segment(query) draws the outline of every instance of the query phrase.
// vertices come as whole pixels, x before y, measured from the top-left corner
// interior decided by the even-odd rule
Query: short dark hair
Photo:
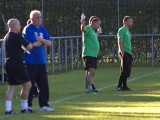
[[[93,18],[89,20],[89,24],[93,24],[91,23],[99,21],[101,20],[97,17],[91,17]]]
[[[91,24],[93,19],[95,18],[99,18],[96,16],[91,16],[89,19],[89,24]]]
[[[129,20],[130,19],[134,19],[130,16],[125,16],[123,19],[123,23]]]

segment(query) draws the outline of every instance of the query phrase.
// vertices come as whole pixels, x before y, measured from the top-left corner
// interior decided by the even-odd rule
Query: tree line
[[[86,24],[88,24],[88,20],[90,16],[95,15],[101,19],[102,23],[103,34],[105,35],[116,34],[118,29],[118,7],[117,2],[118,0],[0,0],[0,37],[3,37],[7,31],[5,25],[6,21],[11,18],[15,18],[19,19],[23,28],[26,24],[26,22],[29,18],[30,11],[35,9],[42,10],[43,6],[43,22],[48,31],[51,36],[68,36],[81,35],[80,29],[80,16],[83,12],[86,16]],[[160,14],[160,10],[159,6],[160,2],[159,0],[120,0],[119,3],[119,10],[120,26],[122,26],[122,20],[123,16],[128,15],[132,16],[134,19],[134,26],[131,33],[138,34],[142,34],[159,33]],[[42,1],[44,2],[42,6]]]

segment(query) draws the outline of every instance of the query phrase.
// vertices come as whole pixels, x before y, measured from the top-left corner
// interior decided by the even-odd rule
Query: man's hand
[[[83,23],[84,25],[85,23],[85,19],[81,19],[80,21],[82,26]]]
[[[36,35],[38,36],[36,36],[37,42],[39,42],[43,45],[47,46],[47,47],[51,46],[51,41],[45,39],[40,37],[41,36]],[[40,44],[39,43],[39,45],[40,45]]]
[[[120,52],[118,56],[119,56],[119,57],[121,60],[124,56],[124,52]]]

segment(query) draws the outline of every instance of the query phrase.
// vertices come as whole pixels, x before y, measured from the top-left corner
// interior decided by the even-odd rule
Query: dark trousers
[[[49,100],[49,92],[48,79],[46,65],[44,64],[27,64],[26,66],[28,73],[29,73],[32,85],[29,95],[28,100],[28,106],[31,107],[32,105],[34,90],[35,84],[35,82],[39,90],[39,97],[38,95],[39,102],[39,106],[41,107],[45,106],[49,106],[48,102]]]
[[[127,82],[126,82],[128,77],[130,77],[131,71],[132,59],[132,55],[128,53],[125,52],[123,57],[120,57],[121,59],[120,73],[119,84],[118,82],[118,87],[127,87]]]

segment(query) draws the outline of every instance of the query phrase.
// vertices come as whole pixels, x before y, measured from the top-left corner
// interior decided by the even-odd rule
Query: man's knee
[[[23,89],[25,89],[30,90],[32,86],[32,85],[30,81],[23,84]]]
[[[94,76],[95,74],[95,69],[94,68],[90,68],[89,71],[90,75]]]

